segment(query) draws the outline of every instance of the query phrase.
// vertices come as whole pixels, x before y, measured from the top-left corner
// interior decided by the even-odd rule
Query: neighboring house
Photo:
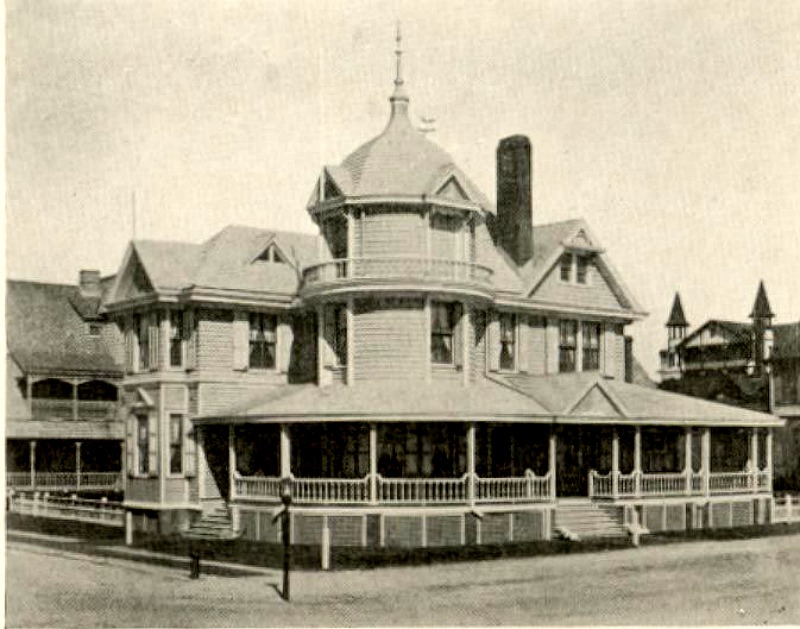
[[[714,319],[707,321],[690,333],[679,295],[676,294],[667,323],[667,348],[661,351],[661,389],[764,412],[771,412],[789,420],[800,418],[798,387],[800,356],[798,345],[799,323],[773,324],[774,315],[763,282],[758,288],[749,323]],[[791,421],[776,434],[779,438],[775,456],[775,489],[800,488],[800,424]]]
[[[118,415],[118,387],[122,379],[122,345],[118,330],[99,311],[103,291],[111,279],[101,280],[98,271],[81,271],[79,286],[11,280],[7,282],[6,334],[7,339],[6,434],[7,487],[15,489],[34,489],[77,492],[121,490],[121,472],[124,423]]]
[[[415,129],[408,118],[408,98],[398,71],[387,128],[336,166],[323,167],[306,208],[321,231],[319,237],[232,226],[200,245],[135,241],[129,246],[103,307],[124,333],[126,353],[123,393],[127,418],[126,505],[129,525],[139,532],[164,533],[202,525],[223,509],[230,515],[229,527],[251,540],[276,541],[278,533],[272,515],[283,491],[293,497],[291,536],[295,543],[376,548],[491,544],[551,538],[552,533],[592,535],[581,514],[607,506],[612,534],[638,516],[650,530],[740,525],[766,519],[771,502],[772,430],[783,422],[770,415],[671,394],[627,381],[637,372],[624,328],[645,315],[590,227],[582,219],[534,226],[531,204],[531,148],[525,136],[502,139],[497,152],[498,202],[495,209],[447,153]]]

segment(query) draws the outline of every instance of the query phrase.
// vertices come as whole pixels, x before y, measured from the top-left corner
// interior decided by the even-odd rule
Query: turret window
[[[348,360],[347,319],[347,307],[340,305],[333,308],[333,333],[334,331],[333,346],[339,366],[347,365]]]
[[[184,328],[183,324],[184,312],[177,310],[170,310],[170,367],[182,367],[184,362],[183,353]]]
[[[276,329],[277,325],[275,316],[262,313],[252,313],[250,317],[249,350],[249,367],[255,369],[274,369],[276,364]]]
[[[149,432],[147,415],[136,415],[137,444],[136,454],[137,464],[136,468],[139,475],[147,475],[149,472],[149,441],[150,437]]]
[[[134,330],[136,331],[138,342],[138,370],[146,370],[150,368],[149,359],[150,355],[149,338],[149,317],[140,315],[134,315]]]
[[[571,254],[563,254],[560,261],[560,277],[561,281],[566,282],[571,282],[572,274],[572,258]]]
[[[458,304],[453,302],[431,302],[431,360],[433,364],[453,365],[455,360],[454,341],[456,328],[460,314]]]
[[[499,317],[500,341],[500,349],[499,366],[501,370],[511,370],[515,369],[516,363],[516,336],[517,326],[516,315],[512,313],[501,313]]]

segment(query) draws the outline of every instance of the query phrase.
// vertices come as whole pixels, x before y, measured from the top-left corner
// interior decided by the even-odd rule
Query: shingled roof
[[[774,357],[779,359],[786,358],[800,358],[800,322],[777,325],[773,327],[774,338],[773,353]]]
[[[84,317],[75,303],[83,303],[78,286],[13,280],[9,280],[7,284],[6,321],[7,344],[9,352],[23,371],[36,371],[122,375],[122,367],[114,360],[111,349],[103,335],[94,336],[89,333],[88,321],[95,317]]]
[[[679,293],[676,292],[672,307],[666,324],[667,327],[688,327],[689,323],[686,319],[682,305]]]

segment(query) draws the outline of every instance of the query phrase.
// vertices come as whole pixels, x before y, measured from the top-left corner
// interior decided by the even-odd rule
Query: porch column
[[[691,495],[693,482],[692,478],[693,470],[693,459],[692,454],[693,450],[692,437],[692,431],[691,427],[685,427],[685,439],[684,446],[685,450],[684,455],[684,474],[686,475],[685,482],[685,491],[686,495]]]
[[[291,474],[291,443],[288,424],[281,424],[280,431],[280,454],[281,478],[290,478]]]
[[[29,447],[30,477],[30,485],[35,488],[36,484],[36,440],[31,440],[29,443]]]
[[[710,494],[710,475],[711,471],[710,467],[710,428],[708,427],[703,428],[701,446],[701,468],[703,476],[703,495],[707,498]]]
[[[467,472],[468,483],[467,488],[467,501],[470,506],[474,506],[475,502],[475,482],[476,478],[475,459],[475,444],[476,426],[475,422],[469,422],[467,426],[467,450],[466,454]]]
[[[612,441],[612,456],[611,469],[612,491],[612,498],[617,500],[619,493],[619,435],[616,426],[613,430]]]
[[[235,497],[235,485],[236,463],[235,438],[235,431],[233,425],[229,425],[228,438],[228,456],[229,478],[229,500],[233,500]]]
[[[769,427],[767,430],[765,445],[766,452],[765,453],[765,462],[768,481],[766,490],[771,494],[772,492],[773,468],[773,428]]]
[[[378,468],[377,470],[378,456],[377,423],[371,423],[369,427],[369,497],[372,504],[378,504],[378,485],[377,480]]]
[[[75,444],[76,452],[75,454],[76,458],[75,462],[76,468],[76,489],[80,489],[81,483],[81,442],[76,440]]]
[[[752,483],[752,492],[758,492],[759,466],[759,450],[758,437],[759,439],[758,429],[754,427],[751,429],[750,442],[750,459],[751,467],[750,469],[752,477],[751,483]]]
[[[347,299],[346,318],[346,350],[347,354],[346,373],[346,385],[353,386],[355,379],[355,362],[354,358],[355,348],[355,338],[354,329],[355,313],[354,315],[355,301],[352,296]]]
[[[78,382],[73,380],[72,385],[72,419],[76,421],[79,419],[79,414],[78,391]]]
[[[350,207],[345,212],[347,224],[347,259],[346,277],[352,277],[351,261],[354,257],[355,250],[356,224],[355,226],[354,208]]]
[[[548,474],[550,477],[550,494],[552,502],[556,500],[556,493],[557,453],[557,448],[555,427],[551,425],[551,429],[549,437],[549,452],[548,465],[549,463]]]
[[[634,468],[634,492],[638,498],[641,494],[641,481],[642,471],[641,448],[641,425],[635,426],[634,441],[633,466]]]

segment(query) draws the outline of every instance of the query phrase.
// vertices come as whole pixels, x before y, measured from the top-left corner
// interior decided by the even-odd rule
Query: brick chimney
[[[100,270],[81,270],[79,274],[79,284],[80,294],[84,297],[90,298],[94,297],[101,298],[100,274]]]
[[[497,213],[498,233],[500,244],[519,267],[524,264],[533,256],[532,178],[531,144],[525,135],[515,135],[503,139],[499,142],[497,150]]]

